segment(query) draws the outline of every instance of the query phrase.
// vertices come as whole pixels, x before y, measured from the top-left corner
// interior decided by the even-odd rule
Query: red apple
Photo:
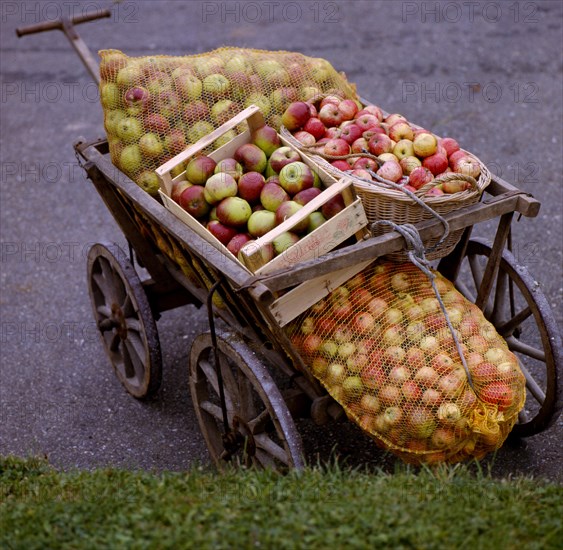
[[[238,182],[238,196],[239,196],[251,204],[259,203],[261,192],[265,185],[265,179],[261,173],[252,171],[246,173],[241,176]]]
[[[460,146],[456,140],[452,138],[447,137],[441,139],[440,144],[445,150],[448,157],[449,158],[451,157],[453,153],[460,150]]]
[[[248,143],[241,146],[235,151],[234,156],[235,160],[241,164],[245,172],[252,171],[261,173],[265,170],[267,163],[266,155],[262,149],[252,143]]]
[[[448,166],[448,159],[443,155],[437,153],[427,157],[423,161],[423,166],[431,171],[434,176],[440,174],[446,170]]]
[[[371,137],[368,143],[368,148],[370,153],[376,156],[380,155],[384,153],[391,153],[393,149],[393,141],[387,135],[383,134],[376,134]]]
[[[293,162],[300,161],[301,158],[298,152],[294,149],[288,146],[284,146],[279,148],[271,154],[269,161],[272,169],[279,174],[283,167]]]
[[[358,125],[354,124],[348,124],[343,130],[341,135],[341,139],[345,140],[350,146],[358,139],[362,137],[362,131]]]
[[[193,185],[185,190],[180,194],[179,203],[181,207],[194,217],[198,218],[202,218],[209,213],[210,207],[205,199],[203,186],[199,185]]]
[[[346,140],[340,138],[335,139],[331,139],[325,144],[324,151],[325,155],[335,156],[339,156],[346,155],[350,153],[350,146]]]
[[[226,246],[238,233],[235,228],[229,227],[216,220],[213,220],[207,223],[207,228],[222,244]]]
[[[327,127],[336,127],[340,125],[344,119],[342,114],[338,108],[338,106],[332,103],[327,103],[319,110],[318,116],[322,123]]]
[[[360,128],[362,132],[368,131],[369,130],[380,126],[379,120],[374,115],[370,114],[364,114],[359,116],[355,119],[355,124]]]
[[[344,160],[335,160],[331,162],[331,165],[340,170],[345,172],[350,170],[350,166],[348,162]]]
[[[279,174],[280,186],[290,195],[294,195],[313,186],[314,180],[314,176],[312,171],[308,165],[302,162],[298,161],[289,164],[283,167]]]
[[[311,115],[309,106],[306,102],[298,101],[297,102],[293,102],[287,107],[282,116],[282,124],[291,132],[303,127],[309,119]]]
[[[304,125],[303,130],[309,133],[314,136],[316,140],[318,140],[325,136],[326,128],[320,119],[315,117],[311,117]]]
[[[275,129],[267,125],[265,125],[253,131],[251,135],[251,142],[264,151],[267,157],[271,157],[272,153],[282,146],[282,144],[279,136]]]
[[[342,114],[343,120],[348,121],[353,119],[356,115],[358,111],[358,107],[355,101],[350,99],[343,99],[338,105],[339,110]]]
[[[288,193],[278,184],[271,182],[266,182],[260,194],[260,201],[263,207],[271,212],[275,212],[282,202],[290,200]]]
[[[403,171],[398,162],[392,161],[387,161],[378,169],[376,173],[381,177],[388,180],[394,182],[399,182],[403,175]]]
[[[303,206],[323,192],[319,188],[312,187],[299,192],[293,198],[294,201]]]
[[[321,207],[321,211],[323,215],[327,220],[333,217],[345,208],[344,200],[341,195],[338,195],[330,199]]]
[[[208,179],[214,174],[216,163],[212,158],[205,156],[200,156],[190,159],[186,168],[186,177],[188,181],[195,185],[204,185]]]

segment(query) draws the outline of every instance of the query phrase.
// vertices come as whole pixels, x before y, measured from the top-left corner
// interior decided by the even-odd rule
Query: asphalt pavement
[[[390,112],[401,112],[409,119],[440,134],[453,136],[504,178],[533,195],[543,204],[538,218],[514,222],[514,252],[520,262],[533,273],[549,301],[559,325],[563,326],[562,303],[562,59],[561,55],[563,3],[552,1],[514,2],[433,2],[384,1],[238,2],[124,1],[117,3],[52,0],[1,3],[0,63],[1,103],[0,131],[1,279],[0,454],[44,454],[59,468],[91,468],[108,465],[130,468],[182,470],[209,460],[194,414],[187,385],[187,361],[191,339],[206,328],[205,315],[191,306],[165,313],[158,323],[163,352],[164,372],[162,388],[155,399],[141,403],[126,394],[115,377],[96,334],[86,284],[86,253],[93,242],[116,242],[124,246],[124,238],[75,159],[72,144],[79,137],[93,138],[103,135],[102,114],[94,84],[62,33],[56,31],[17,39],[15,28],[105,7],[112,8],[112,18],[79,26],[78,30],[93,52],[109,47],[134,55],[198,53],[229,45],[276,50],[284,48],[327,59],[357,85],[361,94]],[[528,474],[562,480],[563,426],[560,419],[549,431],[504,448],[486,462],[496,475]],[[334,444],[350,462],[393,467],[391,462],[351,425],[337,425],[321,430],[302,422],[309,457],[329,454]],[[475,235],[493,238],[495,223],[477,225]]]

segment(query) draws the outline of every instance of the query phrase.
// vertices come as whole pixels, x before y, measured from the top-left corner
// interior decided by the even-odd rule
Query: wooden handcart
[[[189,384],[195,412],[212,458],[217,465],[235,457],[246,463],[281,469],[303,467],[303,450],[294,419],[300,416],[311,417],[318,425],[343,416],[343,411],[310,374],[270,308],[278,293],[314,279],[319,286],[354,266],[404,249],[404,238],[395,232],[355,243],[289,269],[254,277],[233,258],[222,254],[194,232],[111,163],[107,140],[79,140],[73,145],[85,171],[127,239],[130,249],[126,252],[114,244],[94,244],[88,254],[88,284],[94,315],[106,352],[119,380],[131,395],[141,399],[157,392],[161,380],[162,360],[156,321],[162,312],[190,304],[208,309],[210,329],[196,336],[189,352]],[[527,382],[527,402],[512,433],[517,436],[532,436],[552,426],[563,407],[561,376],[563,362],[560,333],[552,312],[536,281],[511,253],[511,223],[515,214],[534,217],[539,213],[540,202],[494,175],[481,202],[445,215],[452,231],[463,229],[463,236],[453,251],[436,266],[468,299],[477,304],[518,357]],[[57,28],[66,33],[94,78],[98,79],[95,62],[72,25],[108,15],[103,12],[69,21],[52,22],[18,30],[18,36]],[[492,243],[470,237],[474,225],[498,218],[497,230]],[[436,220],[416,224],[423,240],[440,236],[444,227]],[[150,275],[141,279],[139,272]]]

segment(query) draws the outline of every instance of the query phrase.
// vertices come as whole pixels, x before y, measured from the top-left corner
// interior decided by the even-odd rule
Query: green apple
[[[152,196],[157,196],[160,185],[159,182],[158,177],[154,171],[149,170],[145,170],[137,177],[136,182],[142,189]]]
[[[255,104],[266,118],[271,112],[271,104],[268,98],[263,94],[255,92],[249,95],[248,95],[245,101],[245,107],[248,107]]]
[[[102,84],[100,95],[102,106],[106,109],[115,109],[119,107],[121,103],[121,93],[117,84],[113,83]]]
[[[131,142],[139,140],[143,132],[142,124],[138,119],[131,117],[127,117],[119,120],[119,121],[116,125],[116,133],[119,138],[120,139],[125,142]]]
[[[121,169],[128,174],[135,174],[141,168],[142,160],[142,156],[138,145],[129,145],[125,147],[120,154],[119,163]]]
[[[154,133],[150,132],[145,134],[140,138],[139,143],[139,149],[143,155],[152,158],[160,156],[164,151],[164,146],[162,141],[158,135]]]
[[[227,93],[230,88],[230,82],[224,75],[216,73],[217,74],[212,74],[204,78],[203,83],[203,92],[215,97],[223,95]]]
[[[117,129],[118,123],[122,120],[126,118],[126,114],[123,110],[119,109],[112,110],[106,111],[104,119],[104,125],[107,133],[117,135]]]
[[[290,247],[297,243],[299,240],[299,236],[294,233],[290,232],[284,232],[273,240],[273,245],[276,256],[282,253]]]
[[[189,128],[187,132],[188,141],[191,143],[194,143],[208,134],[213,131],[214,128],[212,124],[206,121],[198,121]]]

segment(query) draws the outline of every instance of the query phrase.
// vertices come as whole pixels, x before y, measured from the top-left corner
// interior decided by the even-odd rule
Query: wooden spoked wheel
[[[155,393],[160,386],[162,360],[157,328],[149,303],[141,282],[134,268],[122,249],[115,245],[110,247],[97,243],[90,248],[87,262],[89,291],[95,319],[107,354],[117,377],[129,393],[137,398],[145,398]]]
[[[229,428],[240,435],[238,449],[230,458],[229,462],[238,465],[268,468],[280,471],[303,467],[301,441],[292,417],[276,384],[259,358],[238,336],[231,334],[219,334],[217,338]],[[215,364],[215,356],[210,333],[203,333],[196,338],[191,349],[189,367],[189,385],[196,414],[211,457],[220,470],[227,464],[223,436],[225,432],[220,397],[219,385]]]
[[[482,308],[484,315],[495,327],[498,333],[505,338],[509,348],[517,357],[526,378],[527,396],[526,403],[512,432],[516,436],[526,437],[542,432],[555,422],[563,407],[562,375],[563,355],[559,330],[548,303],[537,282],[531,277],[526,268],[520,265],[509,251],[505,249],[501,259],[498,273],[488,300]],[[481,239],[470,240],[456,286],[470,301],[475,302],[483,277],[487,261],[491,253],[491,246]]]

